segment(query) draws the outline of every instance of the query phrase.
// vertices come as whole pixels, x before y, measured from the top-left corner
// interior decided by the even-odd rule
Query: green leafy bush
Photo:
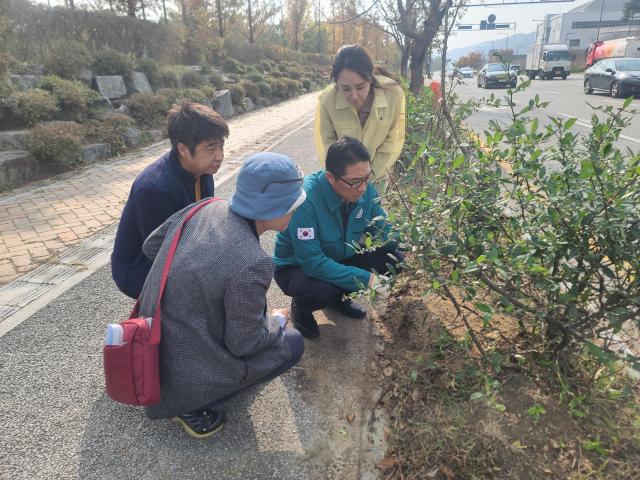
[[[167,89],[162,89],[155,93],[137,93],[131,96],[128,102],[132,117],[140,124],[154,126],[164,123],[167,112],[171,105],[172,101],[167,94]]]
[[[241,85],[244,89],[246,93],[246,96],[250,97],[253,100],[257,99],[259,95],[259,89],[257,85],[257,84],[250,80],[245,79],[241,83]]]
[[[217,90],[220,90],[224,88],[225,83],[222,75],[216,72],[212,72],[209,76],[210,82]]]
[[[158,63],[154,59],[148,58],[137,58],[135,66],[136,70],[141,72],[145,74],[151,86],[156,87],[160,86],[160,68]]]
[[[238,84],[231,84],[226,86],[230,91],[232,99],[232,103],[235,105],[242,105],[243,101],[246,96],[246,92],[243,86]]]
[[[271,86],[268,82],[264,81],[257,84],[259,91],[260,96],[266,97],[270,97],[272,94],[272,90]]]
[[[48,73],[70,80],[77,78],[80,72],[85,69],[90,69],[93,59],[88,49],[82,44],[74,40],[57,40],[51,46],[45,61],[45,68]]]
[[[261,60],[258,66],[264,73],[270,73],[277,69],[277,65],[272,61],[268,59],[263,59],[265,60]]]
[[[485,142],[469,149],[461,139],[452,149],[451,138],[463,134],[458,124],[466,109],[447,122],[459,128],[450,135],[437,137],[431,100],[408,96],[408,147],[409,153],[402,197],[404,206],[395,217],[400,235],[412,253],[411,269],[429,288],[449,298],[463,321],[471,314],[490,327],[495,316],[501,315],[501,326],[509,318],[525,336],[538,335],[550,354],[587,352],[602,365],[614,357],[606,342],[629,323],[637,330],[640,316],[640,154],[621,150],[618,142],[623,130],[630,125],[629,98],[621,108],[596,107],[591,118],[591,130],[584,136],[573,129],[577,119],[551,117],[545,127],[538,122],[546,105],[537,95],[519,106],[516,96],[531,84],[528,80],[509,92],[504,100],[490,97],[489,106],[506,106],[511,113],[510,122],[491,120],[485,132]],[[466,326],[478,346],[473,327]]]
[[[205,81],[201,73],[197,71],[193,70],[185,70],[182,75],[183,85],[188,88],[196,88],[204,85]]]
[[[302,83],[297,80],[289,79],[285,79],[284,82],[286,84],[287,92],[287,97],[293,97],[300,93],[300,91],[302,88]]]
[[[161,67],[158,73],[158,85],[167,88],[177,88],[179,84],[179,77],[177,72],[173,68],[166,66]]]
[[[27,140],[27,148],[40,162],[56,170],[73,168],[82,164],[81,151],[81,145],[82,137],[80,125],[73,122],[56,122],[49,124],[36,126],[30,130]]]
[[[93,72],[96,75],[119,75],[126,79],[129,78],[133,68],[133,62],[130,56],[109,48],[105,48],[94,53]]]
[[[240,62],[232,58],[226,58],[223,63],[223,67],[224,71],[229,73],[244,74],[247,70],[245,66]]]
[[[0,98],[8,96],[13,90],[8,74],[9,74],[9,69],[13,59],[11,55],[1,52],[0,53]]]
[[[267,79],[272,91],[272,95],[278,97],[282,99],[287,98],[288,94],[287,85],[283,80],[276,78],[271,77]]]
[[[165,89],[160,89],[156,92],[165,98],[170,106],[171,105],[181,98],[189,100],[193,102],[209,105],[211,102],[215,94],[215,90],[210,85],[206,85],[199,88]]]
[[[89,122],[85,127],[85,133],[87,137],[101,143],[106,143],[110,145],[114,153],[119,154],[124,153],[127,149],[127,136],[132,128],[135,127],[135,121],[129,116],[117,113],[113,113],[101,119]]]
[[[260,73],[252,72],[254,73],[248,73],[243,77],[255,83],[263,82],[265,80],[264,76]]]
[[[74,120],[80,120],[86,113],[91,102],[98,97],[97,93],[87,87],[82,83],[63,79],[54,75],[41,77],[37,85],[41,89],[52,93],[57,100],[58,106],[64,117]]]
[[[13,116],[24,124],[29,126],[33,125],[39,121],[52,119],[55,114],[59,111],[57,98],[51,93],[41,89],[30,89],[24,91],[12,93],[7,100],[8,106]]]

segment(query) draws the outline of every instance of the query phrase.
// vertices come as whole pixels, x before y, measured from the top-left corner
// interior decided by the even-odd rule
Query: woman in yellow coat
[[[382,67],[375,66],[367,53],[360,45],[348,45],[342,47],[336,55],[330,76],[334,82],[320,94],[316,110],[314,138],[319,159],[324,168],[328,147],[337,139],[346,135],[356,138],[364,143],[372,157],[372,169],[375,173],[376,179],[384,181],[389,171],[400,155],[405,137],[405,100],[404,93],[396,77]]]

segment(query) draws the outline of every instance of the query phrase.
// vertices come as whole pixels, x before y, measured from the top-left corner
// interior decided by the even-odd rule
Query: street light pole
[[[600,40],[599,39],[599,35],[602,19],[603,12],[605,0],[601,0],[601,7],[600,16],[598,24],[596,41]]]

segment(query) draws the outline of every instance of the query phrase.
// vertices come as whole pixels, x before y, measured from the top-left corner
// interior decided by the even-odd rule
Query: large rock
[[[111,101],[102,95],[92,101],[90,105],[95,108],[113,108],[113,104],[110,102]]]
[[[127,92],[125,84],[122,76],[94,76],[94,85],[101,95],[110,100],[120,98],[126,96]]]
[[[10,77],[11,81],[15,87],[19,90],[26,90],[35,87],[40,78],[42,78],[42,75],[19,75],[12,74]]]
[[[26,149],[26,147],[28,132],[27,130],[18,130],[14,131],[0,131],[0,150],[19,150]]]
[[[112,147],[108,144],[92,144],[83,146],[81,156],[84,163],[89,164],[97,162],[103,160],[112,156]]]
[[[87,86],[91,86],[93,78],[93,75],[91,71],[85,68],[84,68],[82,69],[81,69],[77,76],[77,80],[87,85]]]
[[[29,152],[23,151],[16,150],[12,151],[0,152],[0,191],[13,188],[28,182],[41,178],[46,173],[44,168]]]
[[[225,118],[229,118],[234,115],[234,111],[232,103],[231,95],[229,90],[222,90],[215,93],[214,105],[213,105],[216,111]]]
[[[251,98],[247,97],[243,99],[243,107],[245,112],[250,112],[254,110],[255,108],[254,102],[253,102]]]
[[[133,71],[131,77],[131,88],[134,92],[143,93],[152,93],[152,89],[145,73],[143,72]]]

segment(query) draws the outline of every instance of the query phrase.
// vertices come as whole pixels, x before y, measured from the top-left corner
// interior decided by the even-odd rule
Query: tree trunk
[[[218,32],[220,37],[223,38],[225,33],[224,26],[223,17],[222,4],[222,0],[216,0],[215,5],[216,3],[216,8],[218,20]]]
[[[248,0],[248,15],[249,37],[249,43],[254,43],[253,23],[252,10],[252,0]]]
[[[141,9],[142,13],[143,20],[146,20],[146,14],[144,0],[140,0]]]
[[[415,40],[411,47],[410,59],[411,59],[410,69],[411,73],[410,86],[410,90],[416,94],[420,92],[424,84],[424,62],[429,43]]]
[[[134,18],[136,17],[136,7],[137,1],[135,0],[127,0],[127,16]],[[69,1],[73,2],[73,0]]]
[[[165,25],[168,25],[168,20],[166,8],[166,0],[162,0],[162,2],[163,12]]]
[[[180,5],[181,9],[181,13],[184,26],[188,28],[189,27],[189,23],[188,12],[185,0],[179,0]]]
[[[410,49],[411,43],[407,38],[404,45],[401,50],[400,71],[401,75],[404,79],[408,79],[408,65],[410,54]]]

